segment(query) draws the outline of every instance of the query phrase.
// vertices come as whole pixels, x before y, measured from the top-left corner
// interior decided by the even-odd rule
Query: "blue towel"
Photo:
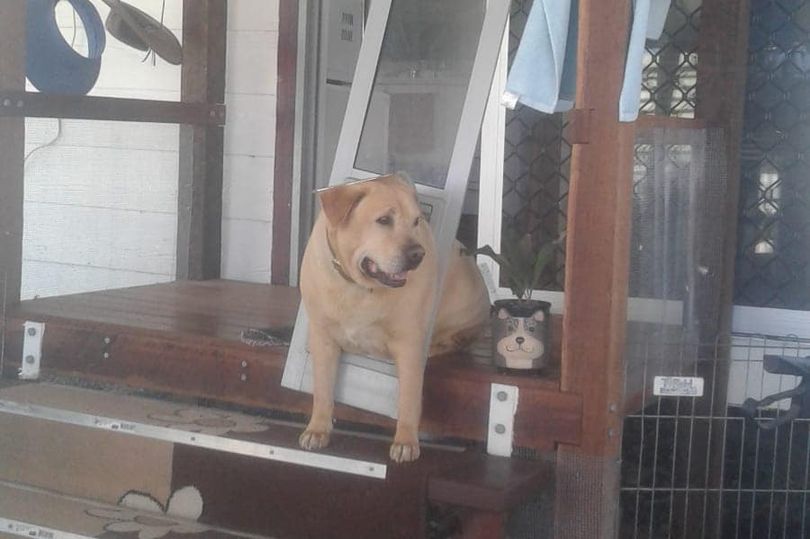
[[[535,0],[527,21],[507,82],[502,104],[512,109],[519,102],[543,112],[550,113],[570,110],[573,106],[576,77],[576,53],[578,18],[578,0]],[[671,0],[634,0],[631,26],[619,106],[619,121],[634,121],[638,116],[645,45],[646,39],[657,39],[662,29]]]
[[[639,110],[643,67],[643,57],[647,36],[650,8],[650,0],[633,0],[633,14],[625,66],[624,77],[619,106],[619,120],[623,122],[631,122],[637,119]]]
[[[575,89],[576,59],[576,39],[577,17],[576,0],[535,0],[527,20],[520,43],[507,80],[506,89],[502,102],[511,109],[519,102],[546,113],[570,109],[573,105]]]

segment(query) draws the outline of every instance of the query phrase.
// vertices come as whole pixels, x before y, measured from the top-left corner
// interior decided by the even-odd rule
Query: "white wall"
[[[177,125],[66,120],[30,119],[26,121],[26,155],[35,150],[26,162],[22,297],[48,296],[174,280],[178,160],[178,129]],[[278,4],[276,0],[229,0],[226,99],[228,111],[225,139],[223,230],[223,278],[265,282],[270,280],[270,266]],[[159,60],[142,62],[144,54],[129,48],[108,35],[101,73],[92,95],[178,100],[180,95],[180,68]],[[167,0],[164,21],[177,35],[181,35],[182,0]],[[60,25],[69,41],[73,34],[73,16],[67,6],[57,9]],[[131,3],[159,19],[162,0],[136,0]],[[100,0],[92,0],[104,19],[109,8]],[[76,45],[81,48],[85,34],[76,32]],[[57,142],[46,146],[61,129]]]
[[[223,277],[254,282],[270,282],[270,254],[272,239],[272,208],[275,136],[278,20],[278,0],[230,0],[228,16],[228,43],[226,101],[228,119],[225,134],[224,190],[223,213]]]

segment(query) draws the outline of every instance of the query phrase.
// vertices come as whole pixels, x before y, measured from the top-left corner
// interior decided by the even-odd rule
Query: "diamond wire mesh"
[[[808,0],[754,0],[751,4],[751,20],[741,162],[741,190],[734,304],[806,310],[810,309],[810,156],[806,153],[810,140],[810,6]]]
[[[623,435],[620,538],[695,538],[803,539],[810,535],[810,418],[800,418],[771,430],[763,430],[744,414],[740,404],[749,397],[758,399],[796,386],[796,377],[768,373],[762,368],[765,353],[801,358],[810,355],[810,341],[737,335],[711,343],[696,343],[672,334],[665,336],[651,334],[628,344],[628,379],[641,375],[644,382],[628,395],[631,404],[626,415]],[[706,383],[703,397],[651,397],[653,376],[659,373],[684,376],[704,376]],[[771,419],[787,413],[783,402],[760,412],[760,419]]]
[[[572,146],[567,135],[568,122],[566,113],[544,114],[519,104],[516,109],[506,111],[502,227],[521,235],[529,232],[538,245],[556,239],[565,229]],[[648,43],[644,61],[641,113],[681,117],[694,117],[697,56],[696,39],[700,16],[700,0],[674,0],[661,39]],[[513,0],[509,28],[509,61],[514,58],[533,0]],[[565,244],[561,242],[554,260],[541,278],[540,288],[548,290],[562,290],[564,283]],[[644,182],[644,177],[636,175],[637,181]]]
[[[504,230],[510,230],[520,235],[530,234],[537,245],[556,239],[564,229],[566,211],[571,148],[565,132],[567,124],[565,114],[559,113],[551,115],[539,112],[519,104],[516,109],[506,111],[503,187],[502,223]],[[513,0],[510,16],[509,35],[509,62],[514,58],[533,0]],[[553,261],[542,277],[540,288],[548,290],[562,290],[564,279],[564,246],[561,242]]]
[[[648,41],[644,61],[640,114],[689,118],[693,118],[695,113],[696,91],[696,73],[698,61],[697,50],[697,38],[700,21],[702,0],[673,0],[669,10],[662,35],[654,42]]]

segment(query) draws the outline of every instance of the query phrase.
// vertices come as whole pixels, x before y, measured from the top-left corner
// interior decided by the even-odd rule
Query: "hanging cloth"
[[[577,0],[535,0],[526,22],[521,40],[508,76],[505,93],[502,98],[502,103],[509,108],[514,108],[518,102],[540,111],[550,113],[572,109],[575,90],[576,69],[577,17]]]
[[[514,108],[518,102],[548,114],[572,109],[575,94],[578,16],[578,0],[535,0],[525,26],[523,34],[508,77],[502,104],[509,108]],[[626,57],[622,90],[618,104],[620,121],[633,121],[638,117],[645,45],[647,39],[658,39],[662,31],[671,0],[633,0],[632,19]]]

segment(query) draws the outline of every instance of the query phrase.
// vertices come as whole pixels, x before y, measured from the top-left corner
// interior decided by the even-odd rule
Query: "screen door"
[[[338,185],[350,179],[363,179],[403,170],[414,179],[422,206],[434,232],[442,274],[458,226],[471,165],[510,5],[509,0],[374,0],[371,5],[329,184]],[[397,387],[396,370],[392,362],[343,354],[335,394],[338,401],[396,418]],[[282,381],[283,387],[312,392],[312,367],[307,348],[307,317],[302,305],[299,311]]]

